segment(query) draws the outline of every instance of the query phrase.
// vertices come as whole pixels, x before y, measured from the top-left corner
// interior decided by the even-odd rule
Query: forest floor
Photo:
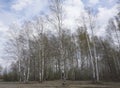
[[[0,82],[0,88],[120,88],[120,82],[101,82],[98,84],[93,84],[92,82],[88,81],[66,81],[65,85],[62,85],[62,81],[45,81],[47,82],[39,83],[35,82],[31,82],[27,84],[14,82]]]

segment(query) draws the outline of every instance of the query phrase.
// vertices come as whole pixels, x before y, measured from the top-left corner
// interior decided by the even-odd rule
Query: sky
[[[16,23],[20,24],[24,21],[26,20],[30,20],[34,17],[36,16],[40,16],[38,15],[43,12],[45,13],[48,12],[48,6],[49,0],[0,0],[0,65],[4,66],[4,67],[8,65],[9,62],[10,64],[10,60],[4,58],[5,54],[4,52],[5,44],[9,36],[8,37],[9,31],[9,26],[14,23]],[[65,23],[66,27],[71,28],[75,27],[75,23],[76,19],[77,19],[82,15],[85,10],[84,7],[89,7],[93,8],[96,13],[97,17],[97,19],[99,26],[99,30],[96,31],[96,33],[99,37],[100,36],[105,32],[105,28],[109,19],[113,17],[117,14],[118,10],[117,9],[117,5],[116,0],[64,0],[64,7],[67,14],[66,15]]]

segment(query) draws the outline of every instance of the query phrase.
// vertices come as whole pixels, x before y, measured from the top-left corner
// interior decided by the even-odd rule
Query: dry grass
[[[120,83],[110,82],[102,82],[99,84],[92,84],[92,82],[88,81],[67,81],[65,85],[62,85],[62,81],[45,81],[47,82],[39,83],[35,82],[31,82],[28,84],[19,83],[11,82],[1,82],[0,84],[0,88],[120,88]]]

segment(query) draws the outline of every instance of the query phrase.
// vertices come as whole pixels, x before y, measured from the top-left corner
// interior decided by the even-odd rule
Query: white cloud
[[[0,23],[0,31],[2,31],[6,32],[8,28],[9,27],[5,26],[6,25],[1,22]]]
[[[13,12],[15,13],[20,17],[17,19],[25,20],[29,20],[33,17],[40,14],[40,12],[44,11],[45,13],[47,11],[46,8],[48,4],[48,0],[16,0],[16,2],[14,2],[11,6]]]
[[[98,1],[100,0],[89,0],[89,3],[94,5],[100,2]]]
[[[0,23],[0,65],[4,66],[6,65],[4,65],[6,60],[1,59],[1,58],[4,54],[3,55],[4,49],[4,44],[6,40],[7,36],[8,26],[7,26],[1,22]]]
[[[99,11],[98,16],[97,14],[98,18],[97,20],[99,21],[99,25],[106,25],[110,18],[114,17],[117,13],[118,12],[116,4],[115,6],[109,9],[107,8],[102,8],[102,7],[98,9]]]
[[[6,40],[7,36],[8,26],[7,26],[1,22],[0,23],[0,42],[1,40],[0,45],[0,54],[2,51],[3,47],[1,47],[5,40]]]
[[[0,17],[0,22],[2,22],[2,24],[6,25],[10,25],[13,21],[19,20],[18,19],[19,16],[17,14],[10,12],[2,10],[0,10],[0,14],[1,12]]]
[[[66,17],[64,21],[65,26],[69,28],[69,29],[74,29],[72,28],[76,27],[76,21],[79,17],[80,18],[81,13],[84,13],[84,5],[82,1],[80,0],[66,0],[64,4],[65,11],[66,13]],[[75,30],[73,30],[73,31],[74,31]]]
[[[116,5],[111,8],[110,9],[106,8],[101,8],[103,7],[98,8],[99,12],[97,15],[98,19],[97,17],[97,22],[99,23],[97,23],[99,26],[99,30],[97,30],[97,35],[101,36],[103,36],[104,33],[105,35],[105,29],[107,25],[109,20],[115,16],[118,12],[117,7],[117,5]],[[103,35],[101,35],[101,34],[102,34]]]
[[[47,12],[47,9],[46,8],[48,3],[47,0],[33,0],[33,3],[27,7],[27,8],[24,12],[26,17],[29,17],[39,15],[41,11]]]
[[[0,23],[0,54],[1,54],[1,53],[3,50],[2,51],[3,47],[4,46],[2,46],[5,42],[8,37],[8,30],[10,28],[1,22]],[[0,56],[1,56],[1,55],[0,55]]]
[[[110,3],[117,1],[118,0],[108,0],[109,4]]]
[[[27,6],[32,4],[33,2],[33,0],[18,0],[12,5],[12,9],[16,10],[17,11],[24,10],[22,9],[27,8]]]

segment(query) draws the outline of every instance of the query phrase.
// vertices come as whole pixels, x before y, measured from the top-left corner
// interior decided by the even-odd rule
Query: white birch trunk
[[[18,63],[19,73],[19,82],[21,82],[21,61],[19,59]]]
[[[89,40],[87,35],[86,33],[87,42],[90,55],[92,67],[93,74],[93,78],[95,81],[95,69],[94,62],[92,54],[90,45]]]

